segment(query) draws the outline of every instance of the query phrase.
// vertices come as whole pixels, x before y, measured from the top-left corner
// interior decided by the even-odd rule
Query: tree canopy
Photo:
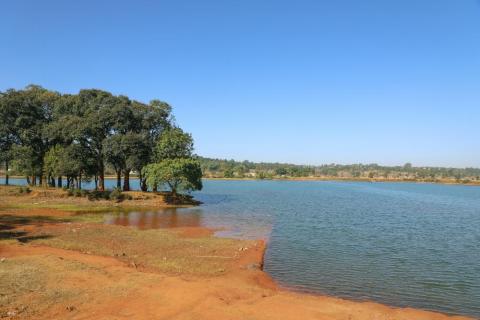
[[[157,190],[158,186],[164,185],[168,186],[173,195],[176,196],[178,190],[182,190],[188,192],[202,189],[202,172],[200,164],[197,160],[193,158],[193,140],[191,135],[177,127],[173,127],[166,130],[159,138],[155,148],[155,162],[144,167],[142,173],[146,178],[146,183],[153,190]]]
[[[0,93],[0,160],[4,165],[7,177],[11,167],[18,174],[25,175],[30,185],[43,184],[62,186],[62,180],[66,181],[66,187],[81,187],[81,182],[93,179],[99,190],[105,190],[105,172],[112,172],[116,174],[119,188],[123,176],[123,190],[128,191],[130,187],[130,172],[137,172],[142,190],[147,191],[147,179],[142,173],[142,169],[150,163],[168,159],[192,159],[193,139],[175,124],[170,105],[157,99],[147,103],[140,102],[123,95],[114,95],[107,91],[95,89],[82,89],[76,94],[63,94],[34,85],[30,86],[20,90],[11,89]],[[179,162],[188,171],[182,171],[182,175],[190,176],[191,163]],[[182,181],[173,185],[187,185]],[[199,185],[192,180],[191,187]]]
[[[144,167],[143,171],[145,176],[147,177],[147,185],[154,190],[159,185],[167,185],[170,189],[173,195],[175,196],[179,190],[185,191],[202,190],[202,173],[200,164],[197,160],[190,158],[179,158],[177,159],[166,159],[156,163],[150,164]]]

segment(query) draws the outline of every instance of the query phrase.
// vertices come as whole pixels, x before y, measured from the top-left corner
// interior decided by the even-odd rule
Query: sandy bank
[[[214,238],[210,229],[195,227],[139,231],[129,227],[104,225],[94,219],[80,220],[70,212],[57,209],[35,208],[22,209],[4,207],[0,213],[0,316],[9,319],[220,319],[282,319],[363,320],[379,319],[384,320],[430,320],[469,319],[465,317],[450,317],[442,314],[407,308],[395,308],[371,302],[358,302],[323,296],[317,296],[286,291],[277,287],[270,277],[261,270],[265,243],[261,241],[248,241]]]

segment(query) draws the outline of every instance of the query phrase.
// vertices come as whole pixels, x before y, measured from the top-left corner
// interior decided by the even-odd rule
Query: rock
[[[246,267],[247,270],[259,270],[260,268],[260,264],[252,263],[253,264],[248,264]]]
[[[7,314],[8,317],[12,317],[16,316],[17,312],[15,311],[8,311]]]
[[[6,259],[7,258],[3,257],[0,259],[0,262],[4,262]]]
[[[75,310],[76,309],[75,306],[67,306],[66,309],[67,310],[71,312]]]

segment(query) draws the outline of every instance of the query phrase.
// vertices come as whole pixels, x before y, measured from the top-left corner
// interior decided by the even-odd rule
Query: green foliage
[[[224,178],[233,178],[234,176],[234,172],[232,168],[227,168],[224,172]]]
[[[82,90],[77,94],[61,94],[44,89],[38,86],[29,86],[21,91],[12,89],[0,93],[0,160],[6,167],[11,163],[16,172],[29,177],[32,184],[40,180],[52,182],[55,177],[65,176],[69,182],[90,179],[94,176],[99,178],[100,189],[103,189],[103,177],[106,169],[110,171],[109,165],[126,176],[133,170],[140,172],[142,168],[152,160],[155,146],[159,138],[166,129],[172,128],[171,106],[156,99],[147,104],[132,100],[125,96],[116,96],[106,91],[94,89]],[[178,135],[170,135],[175,142]],[[177,127],[172,133],[182,132]]]
[[[179,127],[175,127],[165,131],[160,137],[156,145],[155,150],[155,160],[159,162],[166,159],[184,158],[188,158],[192,156],[193,148],[193,140],[191,135],[182,131]]]
[[[216,177],[220,178],[231,175],[232,169],[234,177],[254,177],[258,179],[278,178],[312,177],[335,178],[347,178],[366,179],[380,177],[391,179],[414,181],[418,180],[429,181],[437,181],[440,179],[454,179],[460,182],[467,181],[480,181],[480,168],[467,168],[463,169],[453,168],[429,167],[413,167],[409,162],[403,166],[395,166],[389,167],[376,164],[357,164],[347,165],[329,164],[317,166],[310,166],[279,163],[256,163],[247,161],[239,162],[232,160],[212,159],[200,157],[199,158],[203,173],[208,177]]]
[[[103,153],[106,161],[114,167],[116,173],[123,172],[125,176],[128,176],[131,170],[137,170],[139,173],[143,167],[148,161],[150,158],[151,149],[148,144],[147,140],[143,134],[128,132],[124,134],[112,136],[104,140],[103,147]],[[130,189],[128,179],[124,179],[124,190],[127,191]]]
[[[49,91],[38,86],[31,85],[24,89],[19,91],[13,90],[8,90],[0,95],[0,113],[2,117],[2,123],[0,126],[0,148],[6,151],[4,157],[15,159],[14,167],[20,173],[31,176],[41,174],[44,154],[49,149],[49,141],[43,137],[43,130],[46,124],[52,120],[52,115],[54,104],[59,97],[58,93]]]
[[[147,185],[153,189],[160,185],[167,185],[173,194],[176,194],[178,190],[190,191],[202,189],[202,173],[200,164],[197,160],[189,158],[180,158],[176,159],[168,159],[155,163],[147,165],[143,170],[143,174],[146,178]]]
[[[81,189],[75,188],[66,188],[67,196],[74,197],[85,197],[92,201],[95,200],[105,200],[122,201],[127,199],[131,199],[132,197],[122,192],[120,189],[116,188],[110,191],[103,191],[95,190],[89,191]]]

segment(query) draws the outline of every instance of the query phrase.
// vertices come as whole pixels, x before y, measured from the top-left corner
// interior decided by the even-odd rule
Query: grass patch
[[[51,238],[32,240],[33,243],[105,256],[113,256],[131,265],[151,269],[170,274],[176,274],[210,276],[224,273],[230,265],[238,256],[240,247],[254,246],[255,241],[243,241],[213,237],[191,238],[184,238],[172,231],[159,229],[142,231],[127,227],[90,224],[86,225],[71,225],[60,228],[47,229],[45,233],[52,234]]]
[[[11,203],[0,208],[4,210],[9,209],[31,209],[40,208],[49,209],[53,209],[72,212],[76,213],[83,212],[103,212],[110,211],[116,208],[115,206],[93,204],[91,205],[79,204],[69,203],[71,204],[63,203]]]
[[[64,313],[67,308],[81,309],[82,304],[94,302],[95,297],[103,297],[112,298],[124,296],[126,292],[135,287],[135,283],[141,279],[132,279],[123,283],[119,283],[112,280],[113,275],[107,272],[102,268],[87,264],[74,260],[63,259],[50,255],[33,255],[9,258],[0,263],[0,318],[12,318],[8,315],[15,314],[14,319],[30,318],[34,319],[45,312],[56,309]],[[90,280],[103,283],[99,286],[82,285],[83,281]]]

